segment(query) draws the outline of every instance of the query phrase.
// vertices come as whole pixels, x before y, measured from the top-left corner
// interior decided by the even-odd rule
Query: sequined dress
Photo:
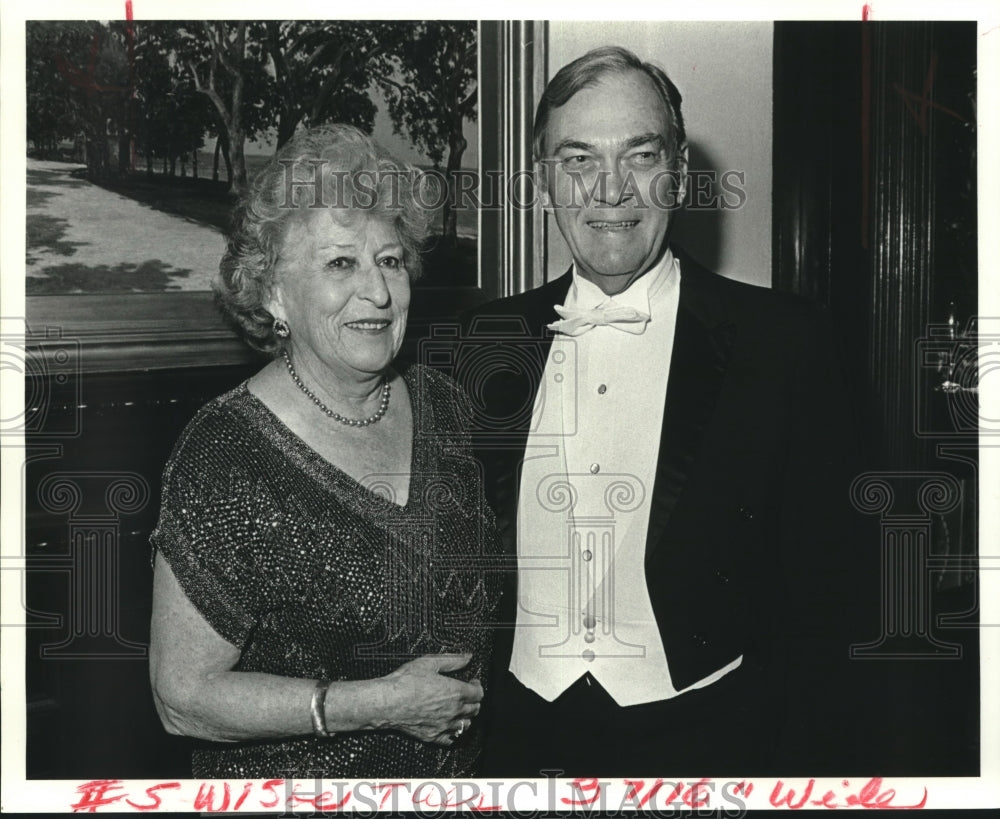
[[[414,426],[410,492],[404,507],[389,499],[375,476],[361,484],[319,456],[247,389],[246,383],[208,403],[183,432],[165,469],[160,519],[150,541],[168,562],[185,593],[214,629],[242,652],[235,670],[317,679],[360,680],[383,676],[414,657],[429,653],[472,651],[472,661],[454,677],[486,681],[492,644],[490,622],[496,619],[501,574],[488,570],[501,550],[492,513],[483,501],[480,477],[463,429],[460,391],[448,377],[418,365],[399,368],[411,396]],[[310,735],[283,740],[211,745],[193,753],[193,774],[200,778],[252,778],[301,776],[447,778],[473,775],[482,739],[474,726],[448,749],[393,731],[357,731],[322,739]]]

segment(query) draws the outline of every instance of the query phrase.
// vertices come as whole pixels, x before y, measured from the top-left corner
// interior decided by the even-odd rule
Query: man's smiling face
[[[596,85],[580,90],[562,106],[552,110],[546,133],[543,166],[544,204],[553,210],[558,227],[568,243],[579,273],[609,294],[621,292],[654,265],[663,250],[678,190],[677,162],[670,115],[650,79],[638,71],[605,75]]]

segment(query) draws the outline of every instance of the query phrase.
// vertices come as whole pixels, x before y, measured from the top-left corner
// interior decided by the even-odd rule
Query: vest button
[[[605,384],[601,384],[597,389],[598,394],[602,395],[606,393],[607,391],[607,387]]]
[[[595,652],[589,649],[583,651],[581,656],[585,661],[589,662],[593,662],[596,657]]]
[[[600,470],[600,466],[598,463],[594,463],[590,465],[590,472],[593,474],[597,474]]]

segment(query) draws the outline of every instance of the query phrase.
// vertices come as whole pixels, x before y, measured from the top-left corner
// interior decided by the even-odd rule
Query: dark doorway
[[[871,723],[870,745],[858,751],[872,770],[895,775],[977,775],[979,770],[979,716],[977,558],[978,397],[976,380],[977,238],[976,179],[976,24],[970,22],[803,23],[775,23],[774,66],[774,286],[810,297],[828,306],[838,335],[847,384],[865,451],[865,470],[853,484],[857,508],[873,525],[866,535],[880,567],[880,619],[854,644],[852,656],[871,693],[862,705]]]

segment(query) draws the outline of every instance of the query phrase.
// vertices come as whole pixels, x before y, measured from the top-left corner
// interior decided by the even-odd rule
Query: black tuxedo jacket
[[[858,638],[845,609],[854,548],[848,536],[849,486],[853,468],[849,416],[832,350],[830,329],[821,311],[797,297],[720,278],[675,248],[682,267],[679,305],[645,552],[645,577],[674,685],[680,690],[743,655],[743,673],[755,682],[762,709],[778,707],[793,722],[836,690],[851,637]],[[552,305],[564,303],[572,278],[569,273],[537,289],[485,305],[466,319],[452,367],[472,402],[475,450],[483,465],[487,498],[495,508],[510,560],[504,619],[512,625],[516,600],[516,510],[520,469],[529,430],[530,415],[553,335],[545,326],[558,318]],[[511,628],[498,640],[497,667],[505,670],[510,662]],[[578,434],[586,436],[586,419],[580,419]],[[663,365],[656,359],[646,362],[650,370]],[[798,701],[795,715],[786,707]]]

